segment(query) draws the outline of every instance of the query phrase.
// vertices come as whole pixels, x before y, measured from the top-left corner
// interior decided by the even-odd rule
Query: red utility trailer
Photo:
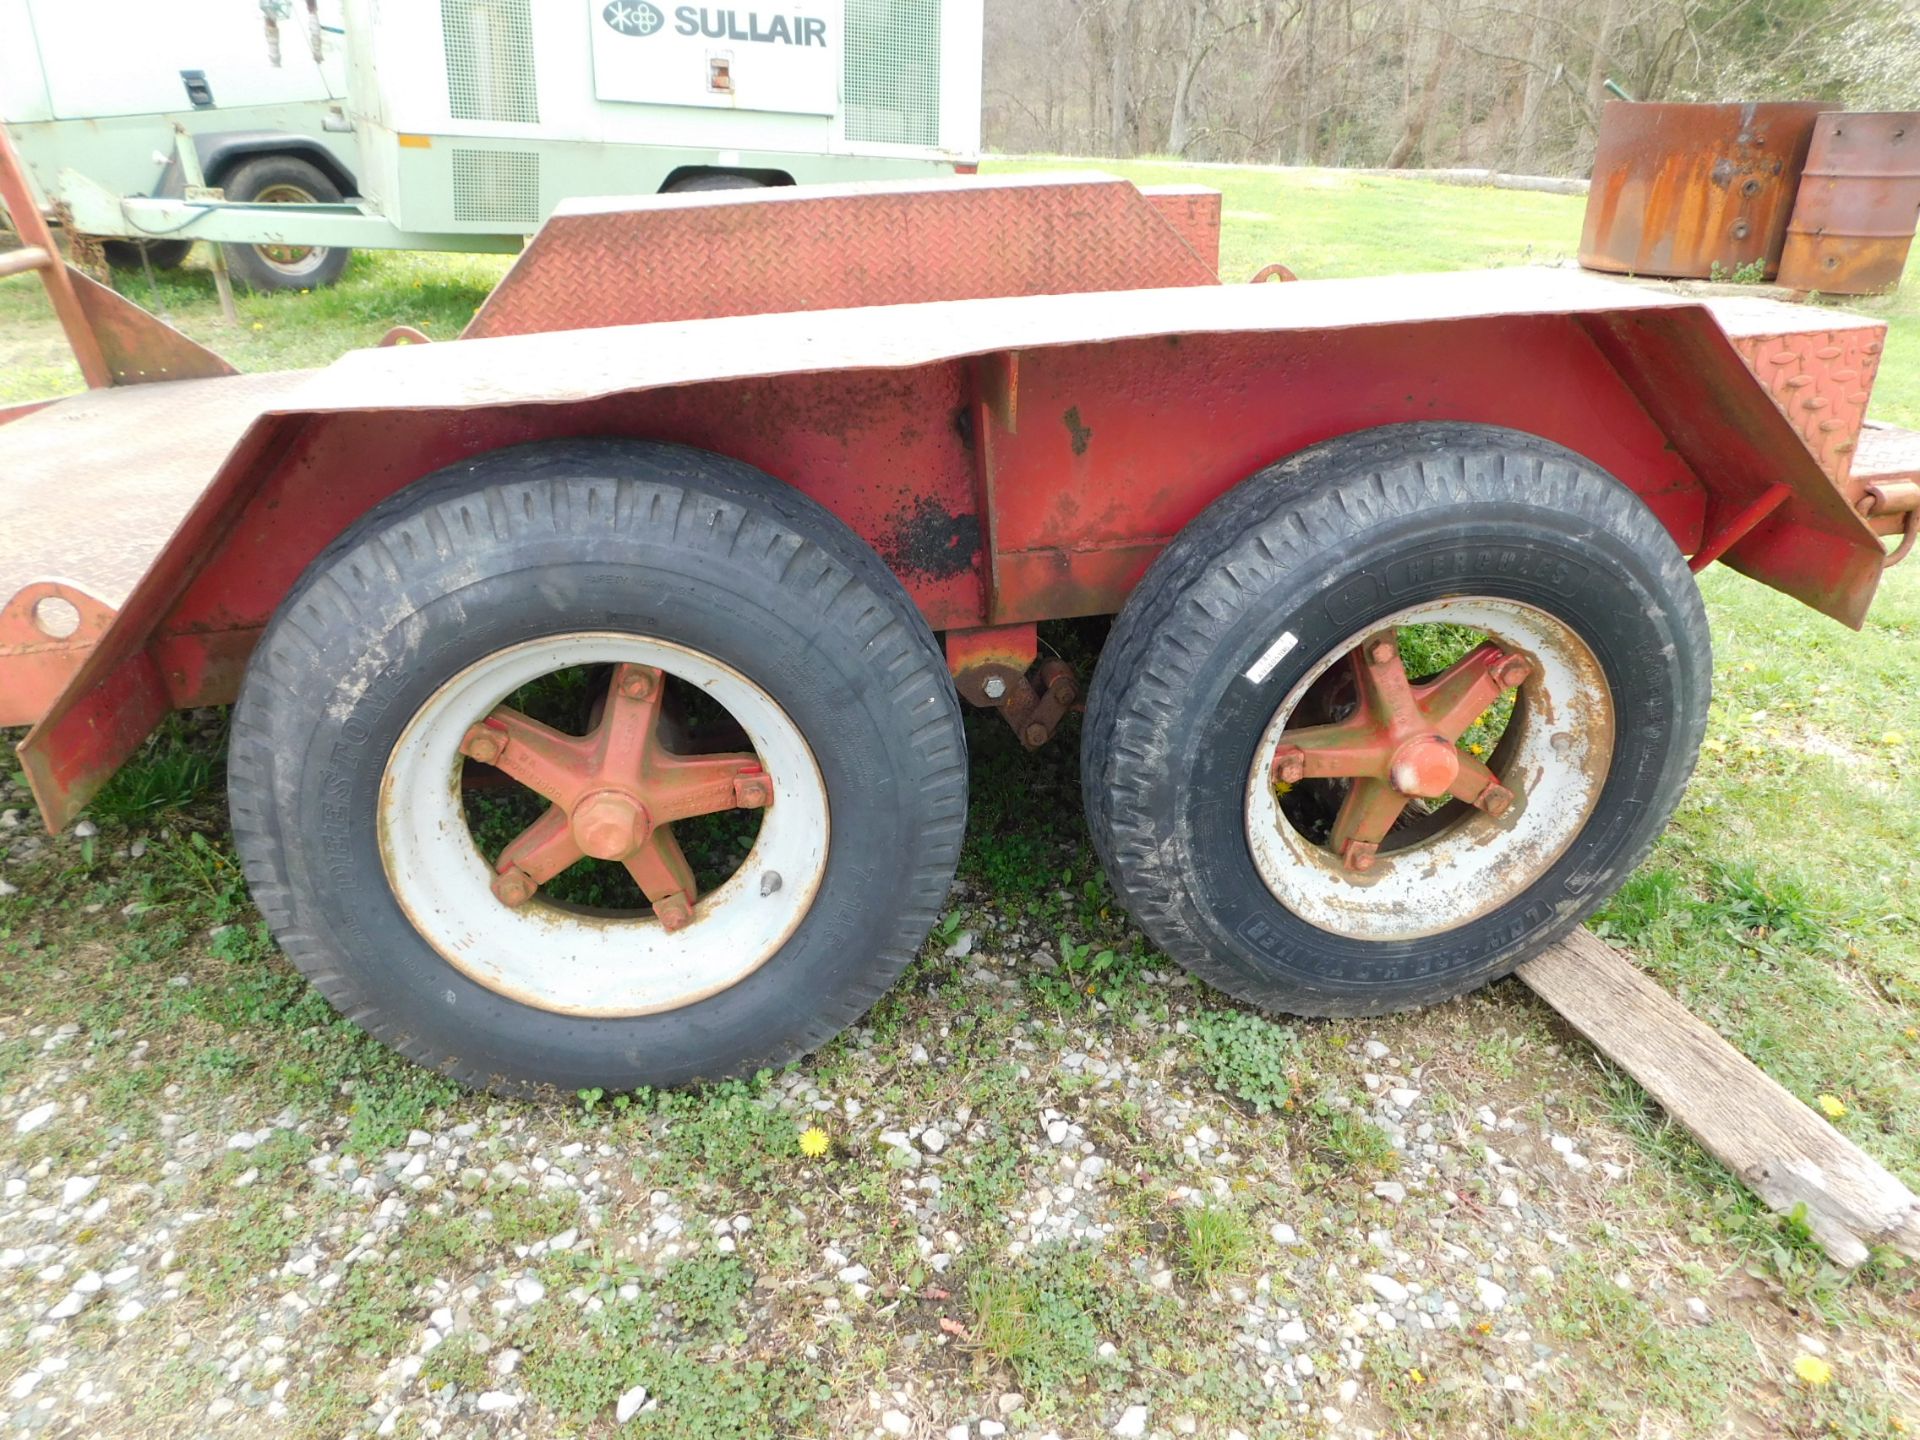
[[[1581,921],[1645,855],[1685,785],[1706,718],[1712,666],[1694,571],[1717,559],[1856,627],[1920,498],[1915,439],[1864,420],[1884,327],[1836,312],[1751,301],[1704,304],[1567,269],[1221,286],[1217,194],[1080,175],[647,198],[562,207],[456,341],[359,351],[317,372],[243,375],[84,277],[43,267],[99,390],[0,417],[0,724],[32,724],[19,753],[49,826],[67,825],[170,708],[235,703],[228,770],[234,835],[256,900],[287,954],[339,1008],[425,1065],[497,1088],[667,1085],[790,1060],[859,1016],[908,963],[945,899],[965,824],[967,758],[958,702],[997,709],[1035,747],[1080,703],[1084,676],[1040,653],[1037,622],[1116,616],[1092,676],[1080,744],[1088,822],[1114,888],[1158,946],[1231,994],[1294,1014],[1367,1014],[1444,999],[1503,974]]]

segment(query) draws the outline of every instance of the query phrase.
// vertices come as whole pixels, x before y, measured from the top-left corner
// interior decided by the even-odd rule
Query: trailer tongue
[[[169,709],[237,701],[231,772],[236,835],[261,907],[290,955],[342,1007],[427,1065],[498,1087],[665,1084],[788,1059],[856,1016],[910,957],[945,895],[965,812],[958,699],[1000,710],[1028,745],[1044,744],[1080,698],[1081,678],[1039,654],[1038,622],[1116,614],[1081,735],[1090,826],[1116,889],[1160,946],[1233,994],[1297,1013],[1358,1014],[1439,999],[1509,971],[1599,904],[1657,835],[1689,772],[1711,685],[1703,613],[1687,571],[1720,560],[1856,626],[1920,500],[1920,439],[1865,421],[1884,326],[1837,313],[1755,301],[1704,304],[1575,272],[1535,270],[1243,287],[1217,285],[1218,196],[1076,176],[581,203],[549,221],[457,342],[360,351],[318,372],[196,378],[108,388],[0,418],[0,722],[34,726],[19,751],[49,825],[66,824]],[[115,353],[194,359],[192,343],[119,301]],[[716,824],[739,832],[720,861],[685,838]]]

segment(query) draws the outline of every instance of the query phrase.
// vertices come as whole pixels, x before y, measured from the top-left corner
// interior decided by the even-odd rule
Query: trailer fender
[[[288,131],[197,132],[193,138],[200,167],[209,185],[218,186],[242,161],[262,155],[277,154],[296,157],[313,165],[325,175],[345,197],[357,197],[360,193],[356,176],[324,144],[312,137]],[[185,182],[177,156],[169,156],[154,192],[157,196],[177,197],[183,194]]]
[[[672,322],[356,352],[302,381],[209,381],[241,406],[224,459],[128,594],[98,597],[118,611],[92,647],[46,654],[72,675],[19,752],[48,822],[64,825],[170,708],[230,700],[254,641],[305,565],[364,511],[424,474],[507,445],[568,436],[640,436],[715,450],[763,469],[828,507],[891,564],[933,628],[960,629],[1114,612],[1171,536],[1224,491],[1273,460],[1335,435],[1408,421],[1451,420],[1518,428],[1574,450],[1632,487],[1689,555],[1713,554],[1844,622],[1859,625],[1881,574],[1881,545],[1705,307],[1563,271],[1487,274],[1019,297]],[[0,430],[0,440],[41,423],[31,414]]]

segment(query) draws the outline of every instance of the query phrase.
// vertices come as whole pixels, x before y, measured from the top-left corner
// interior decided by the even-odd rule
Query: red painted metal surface
[[[1457,744],[1479,717],[1532,674],[1533,665],[1523,655],[1508,653],[1492,642],[1483,643],[1440,674],[1416,687],[1406,674],[1396,633],[1387,629],[1368,638],[1348,658],[1356,704],[1351,715],[1337,722],[1288,729],[1274,755],[1273,780],[1290,786],[1311,779],[1351,779],[1326,843],[1351,871],[1372,870],[1380,843],[1413,800],[1453,797],[1498,818],[1512,805],[1516,794],[1486,764]]]
[[[1528,271],[1223,288],[1177,235],[1171,253],[1195,285],[1157,291],[1021,296],[661,323],[358,352],[309,377],[234,377],[75,399],[0,427],[0,478],[36,472],[63,503],[86,511],[118,476],[183,467],[164,504],[120,532],[131,567],[94,548],[100,570],[121,566],[118,588],[75,574],[83,589],[119,611],[93,644],[0,655],[0,674],[56,672],[65,683],[20,752],[48,820],[63,824],[170,707],[230,700],[259,632],[303,567],[368,507],[432,470],[502,446],[585,433],[668,439],[737,456],[824,503],[883,555],[935,628],[962,631],[1116,611],[1153,556],[1207,503],[1266,463],[1323,439],[1383,424],[1438,418],[1510,425],[1565,443],[1630,484],[1688,552],[1719,536],[1775,486],[1789,494],[1728,546],[1728,561],[1842,619],[1858,624],[1880,574],[1881,550],[1870,528],[1705,307],[1572,272]],[[172,402],[172,429],[132,419],[144,392]],[[59,558],[92,542],[56,534],[37,554]],[[126,447],[110,469],[95,462],[106,438]],[[1039,214],[1051,214],[1060,188],[1037,187]],[[0,546],[0,581],[21,565]],[[1038,703],[1051,702],[1056,676],[1042,675]],[[1031,279],[1017,264],[1001,281]]]
[[[1798,289],[1836,294],[1870,294],[1889,289],[1900,283],[1920,213],[1920,112],[1825,113],[1816,124],[1781,256],[1778,283]]]
[[[466,328],[463,339],[668,321],[981,298],[1202,285],[1216,281],[1219,203],[1185,187],[1155,198],[1111,176],[987,177],[968,183],[936,182],[675,194],[614,202],[578,201],[562,205],[532,239]]]
[[[765,808],[773,799],[769,778],[755,753],[678,755],[659,743],[659,718],[665,691],[663,671],[642,664],[614,666],[598,723],[584,736],[565,735],[503,704],[467,731],[459,749],[469,759],[494,767],[548,801],[550,809],[502,849],[494,864],[493,893],[505,904],[515,908],[530,901],[541,886],[586,857],[619,862],[627,868],[666,930],[678,930],[691,922],[699,889],[672,829],[675,822],[734,808]]]
[[[1708,278],[1716,269],[1729,274],[1758,261],[1770,277],[1777,265],[1816,119],[1828,107],[1814,101],[1707,105],[1613,102],[1603,108],[1579,254],[1580,264],[1593,269],[1652,276]]]

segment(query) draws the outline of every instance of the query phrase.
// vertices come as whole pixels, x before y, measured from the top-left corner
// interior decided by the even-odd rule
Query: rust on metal
[[[1583,267],[1649,276],[1708,278],[1717,271],[1730,275],[1758,262],[1769,277],[1777,266],[1816,120],[1829,106],[1814,101],[1703,105],[1612,101],[1602,111],[1579,257]]]
[[[231,363],[115,291],[74,269],[68,275],[115,385],[124,386],[165,381],[214,378],[238,373]]]
[[[1893,288],[1902,277],[1920,211],[1920,113],[1913,112],[1825,113],[1817,121],[1786,235],[1778,276],[1779,283],[1795,289],[1837,294],[1870,294]]]
[[[996,710],[1028,749],[1047,743],[1066,715],[1080,702],[1081,690],[1072,666],[1056,658],[1036,663],[1038,640],[1034,624],[950,630],[946,638],[947,660],[959,694],[971,704]]]
[[[1373,869],[1380,844],[1411,801],[1454,798],[1497,818],[1513,805],[1516,792],[1458,743],[1480,716],[1533,673],[1533,662],[1490,641],[1482,644],[1437,676],[1416,686],[1405,673],[1396,632],[1387,629],[1369,638],[1348,657],[1356,703],[1352,714],[1338,721],[1286,730],[1273,759],[1273,779],[1289,786],[1313,779],[1345,779],[1351,782],[1326,843],[1350,871]]]
[[[1298,275],[1285,264],[1274,262],[1264,266],[1251,277],[1251,284],[1262,284],[1270,281],[1285,282],[1293,282],[1299,279]]]
[[[532,238],[462,334],[472,338],[681,320],[1011,296],[1207,285],[1217,282],[1213,259],[1204,257],[1206,225],[1197,193],[1184,189],[1161,200],[1113,177],[1086,174],[1042,177],[990,177],[960,185],[950,181],[775,188],[563,203]],[[1217,255],[1218,194],[1210,221]]]

